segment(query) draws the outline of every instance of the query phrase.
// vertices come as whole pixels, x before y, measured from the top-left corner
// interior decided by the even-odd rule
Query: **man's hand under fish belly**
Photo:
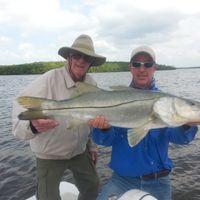
[[[53,128],[54,128],[60,124],[55,120],[51,119],[38,119],[36,120],[31,120],[31,122],[35,129],[39,132],[45,132]]]
[[[97,116],[96,117],[96,118],[89,120],[88,123],[89,126],[95,128],[103,129],[107,129],[111,127],[111,126],[104,116],[103,115],[99,115]]]

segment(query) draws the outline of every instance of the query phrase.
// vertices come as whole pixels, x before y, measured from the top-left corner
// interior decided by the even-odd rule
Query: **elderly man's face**
[[[94,59],[94,58],[91,57],[77,52],[75,53],[71,53],[69,58],[70,62],[70,73],[72,77],[72,78],[75,82],[80,81],[81,81],[87,72],[91,64]]]
[[[133,78],[134,82],[138,88],[145,88],[149,86],[154,75],[154,73],[156,69],[156,64],[152,62],[152,58],[147,54],[139,54],[135,56],[133,62],[130,63],[129,68]]]

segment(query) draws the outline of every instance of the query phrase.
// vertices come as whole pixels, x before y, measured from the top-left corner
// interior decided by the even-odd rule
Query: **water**
[[[16,138],[11,134],[11,118],[12,102],[17,94],[29,83],[39,76],[37,75],[21,75],[19,76],[0,76],[0,200],[24,200],[34,194],[36,181],[35,180],[35,162],[34,157],[30,150],[28,141],[23,141]],[[175,166],[172,173],[173,195],[173,200],[199,200],[200,198],[200,148],[200,136],[198,134],[195,140],[189,145],[184,146],[176,145],[171,145],[169,152],[170,156],[173,160]],[[160,71],[156,72],[157,85],[164,91],[168,92],[200,101],[200,69],[191,69],[183,70],[167,71]],[[121,73],[107,73],[91,74],[99,84],[100,87],[107,88],[111,85],[128,85],[131,79],[131,75],[127,72]],[[111,173],[111,171],[107,166],[110,155],[110,148],[102,148],[101,146],[99,153],[99,160],[97,166],[97,168],[103,184],[107,180]],[[73,182],[72,176],[67,170],[63,179]]]

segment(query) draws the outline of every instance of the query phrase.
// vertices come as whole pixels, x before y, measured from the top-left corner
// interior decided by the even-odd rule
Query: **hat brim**
[[[75,50],[76,51],[77,51],[84,54],[95,58],[91,65],[92,66],[98,66],[104,64],[106,60],[106,57],[104,57],[94,53],[91,53],[91,52],[84,49],[79,48],[67,47],[63,47],[59,49],[58,54],[67,60],[68,58],[69,53]]]

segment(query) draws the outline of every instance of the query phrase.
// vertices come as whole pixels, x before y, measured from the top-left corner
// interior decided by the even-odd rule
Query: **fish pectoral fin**
[[[132,147],[138,144],[145,136],[148,132],[148,130],[143,129],[139,128],[135,128],[133,129],[129,129],[128,132],[128,142],[131,147]]]

